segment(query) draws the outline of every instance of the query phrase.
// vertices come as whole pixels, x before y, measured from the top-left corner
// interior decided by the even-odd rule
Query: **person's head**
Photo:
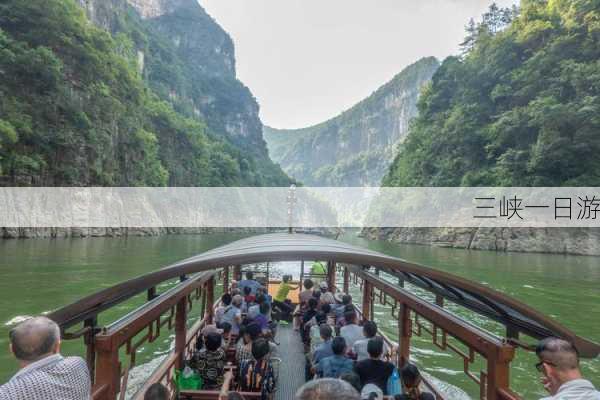
[[[290,282],[292,277],[290,276],[292,275],[283,275],[282,279],[284,280],[282,281],[287,283]]]
[[[254,279],[254,275],[252,271],[247,271],[246,274],[246,279],[248,280],[252,280]]]
[[[215,351],[219,349],[222,343],[222,337],[220,334],[216,333],[211,333],[206,336],[205,337],[205,345],[207,350],[210,351]]]
[[[355,311],[354,306],[351,304],[349,304],[344,306],[344,313],[348,312],[352,312]]]
[[[224,335],[228,335],[231,332],[232,326],[229,322],[223,322],[219,324],[219,328],[222,330]]]
[[[401,369],[400,374],[403,385],[408,389],[417,388],[421,381],[421,375],[418,369],[413,363],[408,363]]]
[[[320,282],[319,286],[322,293],[327,292],[329,288],[327,282],[323,281],[321,282]]]
[[[373,338],[376,336],[377,332],[377,327],[376,322],[368,320],[370,321],[365,321],[363,325],[363,333],[366,339],[367,338]]]
[[[354,372],[346,372],[342,374],[341,374],[339,378],[349,383],[359,392],[361,391],[361,383],[359,375]]]
[[[255,301],[255,302],[260,305],[266,302],[266,298],[264,294],[260,293],[259,295],[257,291],[257,295]]]
[[[364,400],[383,400],[383,391],[376,385],[371,383],[366,385],[362,388],[361,395],[361,399]]]
[[[565,340],[553,337],[543,339],[539,342],[536,348],[536,354],[540,361],[535,366],[546,378],[549,385],[550,392],[553,396],[562,384],[571,380],[581,378],[581,374],[579,370],[579,357],[576,348],[569,342]]]
[[[329,314],[331,311],[331,305],[326,303],[321,306],[321,312],[325,314]]]
[[[249,296],[251,294],[252,290],[249,286],[245,286],[243,289],[243,292],[245,296]]]
[[[332,344],[332,350],[335,356],[336,355],[341,355],[345,354],[346,350],[346,342],[344,338],[340,336],[338,336],[333,339]]]
[[[255,323],[251,323],[247,325],[245,329],[245,333],[251,341],[253,341],[260,337],[262,331],[259,324]]]
[[[321,292],[319,291],[313,291],[313,299],[314,297],[317,301],[319,300],[321,296]]]
[[[231,304],[232,300],[232,295],[228,293],[224,293],[221,298],[221,301],[224,306],[227,306]]]
[[[357,319],[357,315],[355,311],[353,310],[351,311],[346,311],[344,314],[344,319],[347,324],[355,324]]]
[[[308,302],[308,305],[309,309],[314,310],[317,308],[318,304],[318,300],[314,298],[310,298]]]
[[[237,294],[238,295],[233,296],[232,301],[232,305],[239,308],[242,304],[243,302],[243,298],[241,295]]]
[[[342,303],[344,306],[348,305],[352,303],[352,297],[350,295],[346,294],[342,296]]]
[[[314,284],[312,280],[310,279],[305,279],[303,285],[306,290],[309,290],[313,288]]]
[[[167,388],[161,383],[158,382],[153,384],[149,387],[144,395],[144,400],[169,400],[171,397],[169,392]]]
[[[360,400],[360,394],[351,384],[341,379],[325,378],[309,381],[299,388],[295,395],[295,400]]]
[[[383,340],[380,338],[373,338],[375,339],[370,339],[367,344],[367,351],[369,355],[372,359],[379,359],[381,356],[383,352]]]
[[[332,329],[329,325],[325,324],[323,324],[319,326],[320,337],[325,341],[331,339],[332,335]]]
[[[232,280],[231,282],[230,289],[232,290],[237,288],[238,286],[238,282],[236,280]]]
[[[46,317],[41,316],[30,318],[20,323],[9,332],[10,346],[12,352],[17,359],[22,364],[28,364],[42,359],[50,355],[58,353],[60,349],[60,328],[55,322]]]
[[[264,315],[268,315],[270,310],[270,306],[268,303],[264,302],[260,304],[259,309],[260,314]]]
[[[257,340],[253,341],[252,346],[252,354],[254,358],[254,359],[258,361],[263,359],[263,358],[269,354],[270,348],[269,344],[267,340],[263,338],[258,338]]]

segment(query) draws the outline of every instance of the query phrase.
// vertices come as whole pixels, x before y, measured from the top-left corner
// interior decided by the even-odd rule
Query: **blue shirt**
[[[315,350],[313,356],[313,361],[314,365],[317,365],[320,361],[322,359],[328,357],[333,356],[332,344],[332,340],[330,339],[320,344]]]
[[[352,372],[354,364],[352,360],[344,356],[338,355],[334,355],[321,359],[317,366],[316,371],[319,376],[323,378],[339,378],[341,374],[348,372]]]

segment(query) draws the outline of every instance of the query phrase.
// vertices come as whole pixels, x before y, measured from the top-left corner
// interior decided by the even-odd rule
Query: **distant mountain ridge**
[[[438,60],[433,57],[426,57],[407,67],[390,81],[379,88],[370,96],[336,117],[317,125],[303,129],[283,130],[264,127],[264,136],[269,148],[269,154],[289,175],[306,185],[323,186],[378,186],[386,173],[396,154],[396,149],[407,133],[410,121],[417,113],[417,101],[423,85],[427,84],[439,66]]]

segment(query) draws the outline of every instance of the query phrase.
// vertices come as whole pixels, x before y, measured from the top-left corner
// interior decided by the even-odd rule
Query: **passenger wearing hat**
[[[224,346],[223,335],[223,329],[219,329],[216,325],[213,324],[207,325],[201,330],[201,336],[204,344],[206,342],[206,338],[211,334],[216,334],[220,335],[222,339],[222,344],[220,345]]]
[[[320,304],[335,304],[335,298],[332,292],[329,291],[329,288],[327,282],[323,281],[319,283],[319,285],[321,293],[320,300]]]

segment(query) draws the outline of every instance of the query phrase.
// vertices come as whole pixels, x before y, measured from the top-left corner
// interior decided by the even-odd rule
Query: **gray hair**
[[[9,336],[13,352],[16,358],[23,361],[28,361],[32,362],[41,359],[45,355],[50,353],[60,339],[60,328],[55,322],[46,317],[41,316],[27,319],[16,326],[9,332]]]
[[[243,298],[241,295],[237,294],[233,296],[232,300],[232,304],[236,306],[236,307],[241,305],[243,302]]]
[[[359,393],[352,385],[345,381],[340,379],[326,378],[309,381],[299,388],[295,395],[295,400],[360,400],[361,398]]]

